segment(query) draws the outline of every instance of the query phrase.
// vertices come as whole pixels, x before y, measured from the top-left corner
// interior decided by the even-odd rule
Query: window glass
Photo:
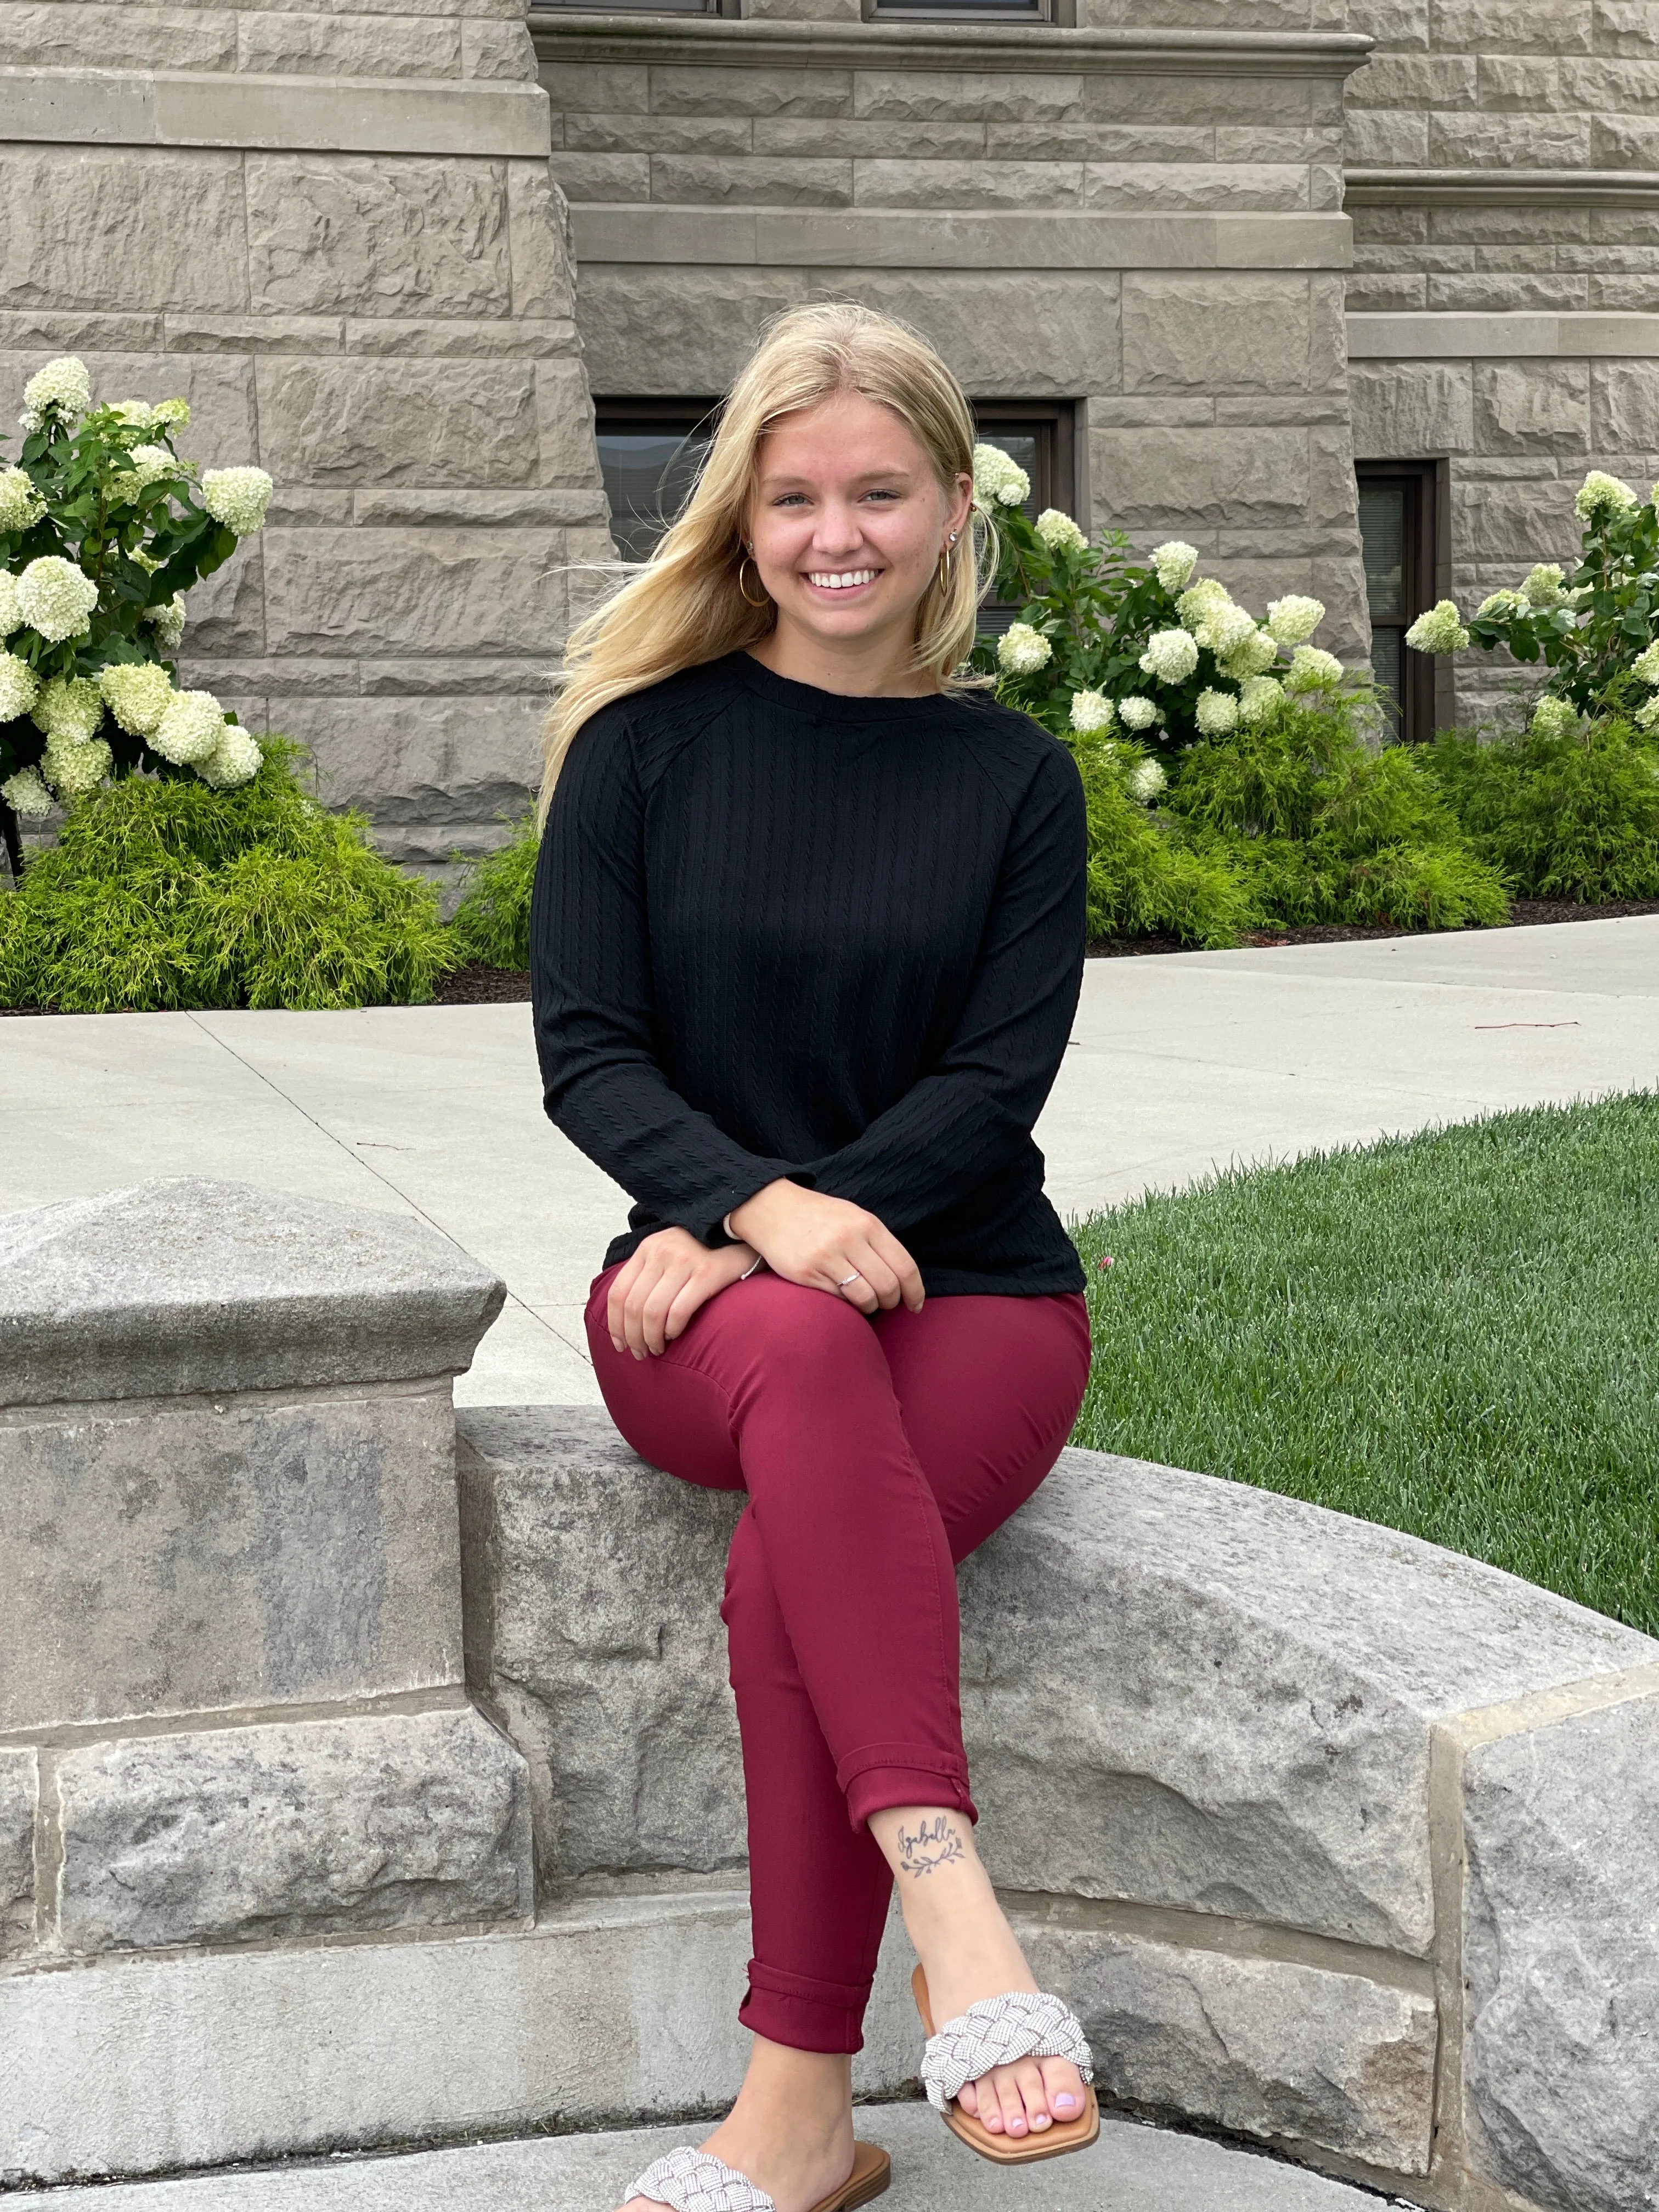
[[[710,436],[707,426],[693,422],[642,428],[610,428],[601,417],[596,428],[599,455],[620,557],[640,562],[647,559],[689,496]]]
[[[1399,621],[1403,607],[1406,489],[1402,483],[1373,483],[1360,487],[1358,506],[1369,610],[1373,623]]]

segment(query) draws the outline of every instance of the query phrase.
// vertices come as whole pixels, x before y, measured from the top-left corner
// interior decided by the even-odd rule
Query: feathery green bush
[[[1595,902],[1659,899],[1659,750],[1623,719],[1607,719],[1555,733],[1547,725],[1485,742],[1468,730],[1443,732],[1426,752],[1431,773],[1474,852],[1523,896]]]
[[[539,842],[534,809],[514,825],[511,841],[495,853],[466,866],[464,894],[450,924],[453,941],[461,959],[490,967],[522,970],[529,966],[529,915]]]

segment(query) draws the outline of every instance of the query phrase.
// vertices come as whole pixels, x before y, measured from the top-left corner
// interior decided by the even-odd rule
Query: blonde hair
[[[538,816],[543,822],[568,747],[582,726],[605,704],[760,639],[772,629],[776,612],[769,599],[757,607],[744,599],[738,583],[762,438],[777,421],[842,391],[852,391],[894,410],[915,432],[945,489],[973,469],[974,426],[967,400],[951,371],[928,342],[894,319],[855,303],[823,303],[789,310],[771,323],[728,394],[690,498],[647,564],[574,628],[566,646],[561,691],[544,729],[544,771]],[[918,605],[913,668],[948,690],[973,646],[978,605],[994,568],[994,541],[988,520],[976,506],[969,532],[940,565]]]

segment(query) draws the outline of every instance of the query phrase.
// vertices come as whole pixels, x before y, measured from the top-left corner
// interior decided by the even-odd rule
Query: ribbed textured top
[[[549,1117],[636,1200],[607,1266],[654,1230],[678,1223],[712,1246],[725,1243],[722,1215],[781,1176],[863,1206],[882,1219],[916,1259],[929,1294],[1047,1294],[1082,1289],[1082,1267],[1042,1188],[1043,1162],[1030,1133],[1058,1071],[1078,1001],[1084,951],[1086,842],[1083,791],[1067,750],[1027,718],[978,696],[846,697],[781,678],[741,652],[687,671],[601,710],[578,733],[561,775],[541,848],[531,923],[536,1032]]]

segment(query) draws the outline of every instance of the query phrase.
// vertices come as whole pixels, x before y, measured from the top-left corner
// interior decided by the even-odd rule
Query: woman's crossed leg
[[[640,1360],[615,1349],[605,1322],[607,1275],[596,1283],[587,1324],[602,1390],[622,1432],[647,1460],[689,1480],[750,1492],[728,1561],[725,1607],[745,1764],[755,1954],[740,2017],[758,2039],[744,2091],[708,2148],[769,2190],[782,2212],[804,2212],[844,2180],[852,2160],[849,2075],[894,1881],[926,1974],[936,2025],[982,1997],[1036,1986],[977,1858],[961,1734],[955,1567],[1038,1486],[1067,1436],[1088,1375],[1088,1323],[1082,1297],[949,1297],[866,1317],[824,1293],[762,1273],[714,1297],[660,1356]],[[1063,2060],[1001,2067],[962,2094],[992,2132],[1036,2133],[1080,2111],[1081,2081]]]

